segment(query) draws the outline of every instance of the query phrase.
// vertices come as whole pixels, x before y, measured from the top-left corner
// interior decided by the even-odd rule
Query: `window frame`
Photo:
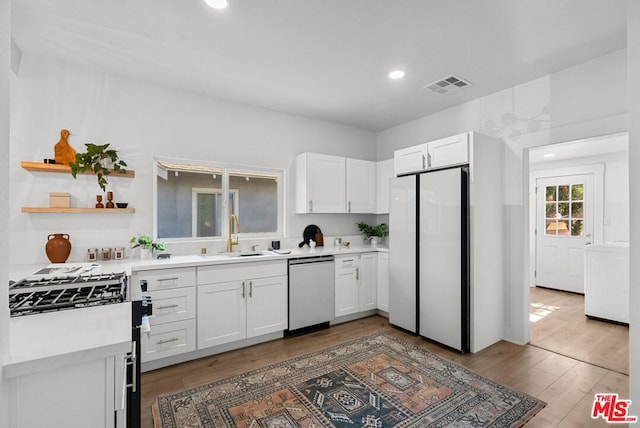
[[[225,195],[235,190],[236,197],[238,193],[237,189],[229,189],[229,176],[232,171],[240,171],[244,173],[253,173],[257,175],[272,175],[276,177],[277,207],[277,228],[275,232],[246,233],[242,231],[241,223],[239,237],[246,239],[280,239],[286,235],[285,222],[286,196],[286,173],[285,169],[230,163],[162,157],[154,157],[153,164],[153,236],[158,239],[171,243],[186,242],[226,242],[229,233],[228,229],[230,215],[228,207],[228,198],[223,198],[223,211],[221,230],[222,236],[208,237],[182,237],[168,238],[158,237],[158,187],[157,183],[158,177],[163,177],[167,173],[165,169],[159,166],[160,162],[179,164],[189,166],[219,168],[222,180],[221,192]],[[237,212],[239,204],[237,196],[233,201]],[[193,221],[192,223],[192,236],[193,234]]]

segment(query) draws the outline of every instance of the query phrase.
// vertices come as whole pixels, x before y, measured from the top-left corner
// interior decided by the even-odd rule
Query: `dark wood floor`
[[[622,397],[628,397],[628,376],[532,346],[521,346],[506,342],[500,342],[478,353],[462,355],[452,352],[390,326],[384,317],[374,316],[335,326],[329,329],[296,337],[278,340],[146,373],[142,375],[143,401],[142,406],[143,428],[153,427],[151,406],[157,396],[197,386],[314,351],[345,341],[375,332],[383,332],[423,346],[427,349],[491,379],[536,397],[548,403],[547,407],[529,422],[526,427],[568,427],[609,426],[601,420],[593,421],[589,417],[594,394],[598,392],[616,392]]]
[[[537,346],[560,354],[626,374],[628,374],[629,362],[629,328],[625,326],[587,318],[584,314],[584,295],[533,287],[530,291],[531,318],[530,323],[530,341],[531,345]]]

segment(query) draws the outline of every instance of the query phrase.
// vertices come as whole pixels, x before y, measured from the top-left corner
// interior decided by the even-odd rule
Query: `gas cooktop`
[[[48,275],[23,279],[17,282],[9,282],[9,300],[10,316],[16,316],[61,310],[125,302],[126,298],[127,286],[127,277],[125,273],[99,273],[84,275],[70,275],[66,274],[61,276]]]

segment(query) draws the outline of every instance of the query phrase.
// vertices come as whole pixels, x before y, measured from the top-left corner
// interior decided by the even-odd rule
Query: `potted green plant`
[[[140,235],[136,236],[132,236],[129,242],[134,245],[130,248],[134,248],[141,247],[141,258],[148,258],[152,256],[154,251],[165,251],[165,247],[164,243],[160,242],[155,242],[150,235]]]
[[[373,244],[377,244],[382,238],[388,234],[388,230],[387,225],[383,223],[373,226],[368,224],[364,222],[358,222],[357,225],[359,230],[365,235],[365,239],[370,241]]]
[[[113,172],[126,173],[126,162],[119,159],[117,150],[109,149],[110,144],[99,145],[92,143],[86,143],[87,152],[81,153],[76,153],[75,162],[70,162],[71,174],[75,179],[78,172],[92,171],[97,177],[100,188],[105,192],[108,183],[106,177]],[[105,165],[105,161],[111,162],[111,169]]]

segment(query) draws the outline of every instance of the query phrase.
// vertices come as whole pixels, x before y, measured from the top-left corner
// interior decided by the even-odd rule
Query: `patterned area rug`
[[[491,381],[417,346],[383,334],[374,334],[326,349],[196,388],[158,398],[153,407],[155,428],[231,427],[248,428],[339,427],[517,427],[523,425],[546,405],[541,401]]]

